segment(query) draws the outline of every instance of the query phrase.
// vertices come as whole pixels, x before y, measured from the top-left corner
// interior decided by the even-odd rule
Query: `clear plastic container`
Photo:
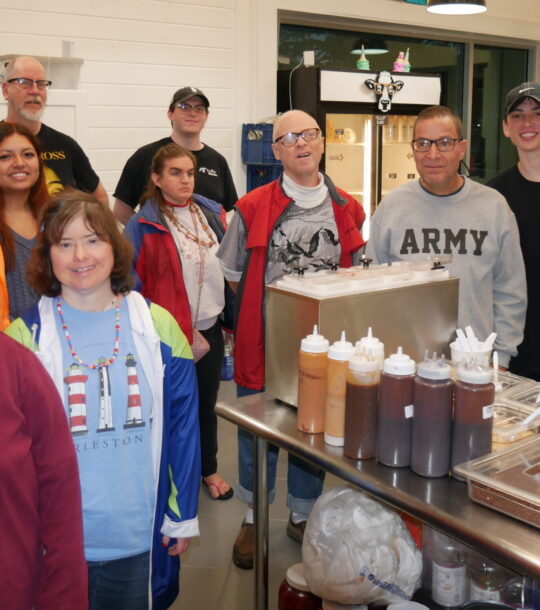
[[[456,473],[468,481],[468,491],[471,499],[488,507],[530,524],[536,527],[540,527],[540,436],[537,434],[532,437],[516,443],[509,448],[456,467]]]
[[[540,406],[540,383],[533,383],[531,384],[526,384],[524,388],[522,385],[516,385],[510,390],[504,393],[504,401],[510,403],[521,409],[526,413],[530,413]]]
[[[514,406],[503,403],[495,402],[493,409],[493,419],[492,450],[495,451],[509,447],[513,443],[520,441],[537,433],[540,426],[540,417],[536,418],[525,425],[523,423],[529,414]]]

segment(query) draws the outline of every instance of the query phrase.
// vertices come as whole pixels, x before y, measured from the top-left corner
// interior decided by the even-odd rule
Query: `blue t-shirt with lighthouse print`
[[[56,322],[62,345],[64,372],[64,402],[78,460],[82,494],[85,552],[87,561],[101,561],[118,559],[149,551],[151,537],[155,490],[150,441],[151,421],[151,394],[134,345],[126,301],[122,298],[120,310],[119,352],[113,364],[99,369],[92,369],[79,363],[71,354],[54,300]],[[61,308],[73,348],[84,363],[94,364],[112,357],[115,343],[116,309],[112,308],[104,312],[86,312],[73,308],[62,299]]]

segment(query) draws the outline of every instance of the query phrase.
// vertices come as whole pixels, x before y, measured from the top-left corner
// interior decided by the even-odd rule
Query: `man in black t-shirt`
[[[510,91],[507,96],[503,128],[504,135],[509,138],[516,147],[519,159],[518,164],[497,175],[489,184],[505,196],[516,217],[520,235],[520,241],[526,270],[528,303],[523,343],[518,347],[518,355],[510,360],[510,371],[540,381],[540,283],[537,278],[540,264],[540,83],[525,82]]]
[[[108,204],[108,198],[106,192],[83,150],[73,138],[44,124],[40,120],[47,101],[47,90],[52,83],[45,78],[45,71],[43,65],[33,57],[20,56],[12,59],[7,67],[5,79],[2,83],[2,93],[8,104],[7,121],[24,125],[37,137],[41,145],[41,157],[45,166],[45,175],[48,188],[51,195],[66,187],[73,187],[92,194],[100,201]]]
[[[128,159],[114,193],[115,199],[114,212],[118,219],[125,224],[134,213],[134,208],[140,203],[149,179],[152,159],[159,148],[169,143],[174,142],[192,152],[197,160],[197,170],[195,178],[195,192],[222,204],[227,211],[232,209],[237,199],[236,191],[226,159],[218,152],[202,142],[200,136],[208,118],[209,100],[201,90],[194,87],[183,87],[175,92],[167,113],[172,126],[171,136],[146,145],[140,148]]]

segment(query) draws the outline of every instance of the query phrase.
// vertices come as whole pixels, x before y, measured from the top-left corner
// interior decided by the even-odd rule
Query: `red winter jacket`
[[[263,307],[265,291],[264,281],[266,268],[269,240],[278,221],[293,201],[282,191],[281,180],[277,180],[250,192],[240,199],[234,209],[241,215],[247,232],[246,248],[248,255],[239,285],[236,299],[235,358],[235,380],[237,384],[256,390],[262,390],[265,382],[264,369],[264,330]],[[365,243],[360,232],[365,216],[362,207],[351,195],[336,187],[326,175],[325,180],[331,196],[341,249],[341,267],[349,267],[352,263],[352,255],[360,249]]]

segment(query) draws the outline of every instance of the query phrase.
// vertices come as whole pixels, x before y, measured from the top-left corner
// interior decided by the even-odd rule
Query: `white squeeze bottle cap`
[[[330,347],[328,353],[328,358],[336,360],[348,361],[355,353],[355,349],[352,343],[346,340],[345,331],[342,331],[341,338],[340,340],[334,342]]]
[[[384,367],[383,369],[385,373],[396,375],[410,375],[415,373],[416,366],[414,361],[407,355],[403,353],[401,345],[399,346],[396,353],[390,355],[384,362]]]
[[[349,370],[356,372],[372,372],[379,371],[379,365],[378,361],[363,354],[356,354],[350,358],[349,363]]]
[[[417,371],[418,376],[426,379],[439,380],[449,379],[451,374],[451,366],[441,358],[440,360],[432,360],[426,359],[418,364]]]
[[[458,366],[457,375],[458,379],[461,381],[474,384],[486,384],[492,381],[491,368],[481,366],[475,363],[463,362]]]
[[[318,333],[318,329],[317,325],[314,325],[313,330],[313,334],[308,335],[301,340],[301,350],[305,352],[314,353],[326,353],[329,349],[329,341],[322,335]]]
[[[361,338],[355,345],[357,352],[370,356],[380,362],[380,368],[382,368],[384,359],[384,344],[376,337],[372,337],[372,327],[368,327],[368,331],[367,336]]]

